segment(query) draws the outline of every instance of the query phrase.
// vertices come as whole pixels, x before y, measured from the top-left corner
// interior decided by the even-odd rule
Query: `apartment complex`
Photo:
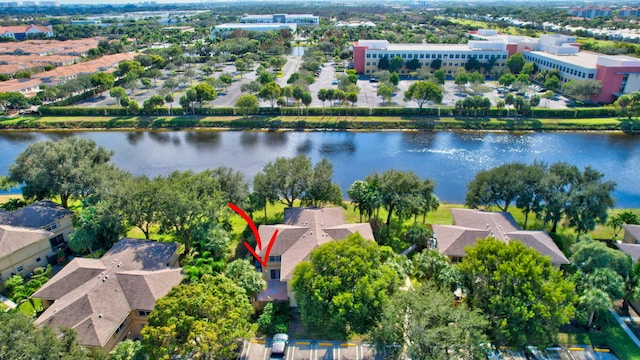
[[[280,14],[258,15],[248,15],[246,14],[240,18],[240,23],[290,23],[300,25],[319,25],[319,16],[315,16],[311,14]]]
[[[475,58],[482,63],[492,61],[495,66],[503,66],[509,55],[505,41],[471,41],[467,44],[392,44],[385,40],[360,40],[354,44],[354,68],[358,73],[369,75],[379,71],[378,65],[381,59],[386,58],[390,60],[398,55],[405,63],[414,59],[418,60],[421,69],[430,69],[432,73],[437,69],[433,67],[434,61],[441,64],[440,68],[448,75],[453,75],[471,59]],[[405,67],[399,70],[399,75],[408,74],[412,71]]]
[[[601,6],[583,6],[581,7],[573,7],[569,9],[567,13],[576,17],[579,17],[587,19],[592,19],[596,17],[601,17],[608,16],[612,15],[612,9],[607,7]]]
[[[612,103],[619,95],[632,93],[640,90],[640,59],[621,55],[605,55],[591,52],[581,51],[575,37],[562,35],[543,35],[538,38],[519,36],[500,35],[494,30],[479,30],[467,44],[456,45],[442,44],[392,44],[384,40],[362,40],[354,43],[354,68],[361,74],[370,75],[379,70],[378,65],[381,58],[391,59],[397,55],[403,59],[405,66],[399,70],[399,74],[410,74],[410,70],[406,68],[406,63],[414,59],[418,59],[420,68],[435,71],[432,65],[434,60],[440,60],[441,69],[449,76],[454,76],[459,69],[463,68],[469,59],[475,58],[481,63],[494,62],[494,67],[502,67],[508,58],[515,53],[522,53],[527,61],[535,63],[539,70],[547,70],[558,69],[560,83],[566,83],[572,80],[599,80],[602,84],[601,93],[591,97],[591,101],[599,103]]]

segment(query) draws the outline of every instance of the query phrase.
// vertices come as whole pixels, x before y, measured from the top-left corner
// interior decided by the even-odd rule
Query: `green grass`
[[[610,313],[607,311],[603,326],[598,330],[593,330],[588,332],[581,328],[572,327],[567,331],[561,332],[558,337],[558,343],[561,345],[591,345],[595,347],[605,345],[609,345],[617,357],[624,360],[640,360],[640,350],[619,325]]]
[[[44,310],[41,299],[37,299],[33,299],[24,301],[18,305],[18,309],[19,311],[27,316],[32,317],[36,315],[38,313],[43,311]]]

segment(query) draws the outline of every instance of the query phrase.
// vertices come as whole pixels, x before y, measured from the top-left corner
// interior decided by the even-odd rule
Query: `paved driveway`
[[[317,340],[289,340],[286,357],[287,360],[380,360],[384,357],[378,353],[370,346],[361,342],[348,342]],[[239,358],[241,360],[268,360],[271,350],[271,340],[252,339],[251,341],[245,343]]]

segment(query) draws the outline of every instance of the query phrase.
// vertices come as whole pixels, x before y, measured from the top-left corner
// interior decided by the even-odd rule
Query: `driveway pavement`
[[[292,360],[382,360],[384,356],[376,353],[375,349],[367,344],[360,342],[348,342],[317,340],[290,340],[285,359]],[[254,339],[245,343],[239,357],[240,360],[264,360],[269,359],[271,348],[271,340]]]

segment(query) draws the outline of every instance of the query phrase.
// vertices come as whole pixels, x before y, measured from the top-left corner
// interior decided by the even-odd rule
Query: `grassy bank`
[[[461,130],[526,131],[617,131],[640,132],[640,121],[614,118],[587,118],[581,119],[492,117],[494,118],[465,118],[426,116],[422,117],[366,116],[327,116],[254,116],[246,118],[237,116],[26,116],[0,120],[0,129],[39,130],[80,129],[188,129],[192,128],[247,129],[268,129],[272,130],[285,129],[310,130]]]

